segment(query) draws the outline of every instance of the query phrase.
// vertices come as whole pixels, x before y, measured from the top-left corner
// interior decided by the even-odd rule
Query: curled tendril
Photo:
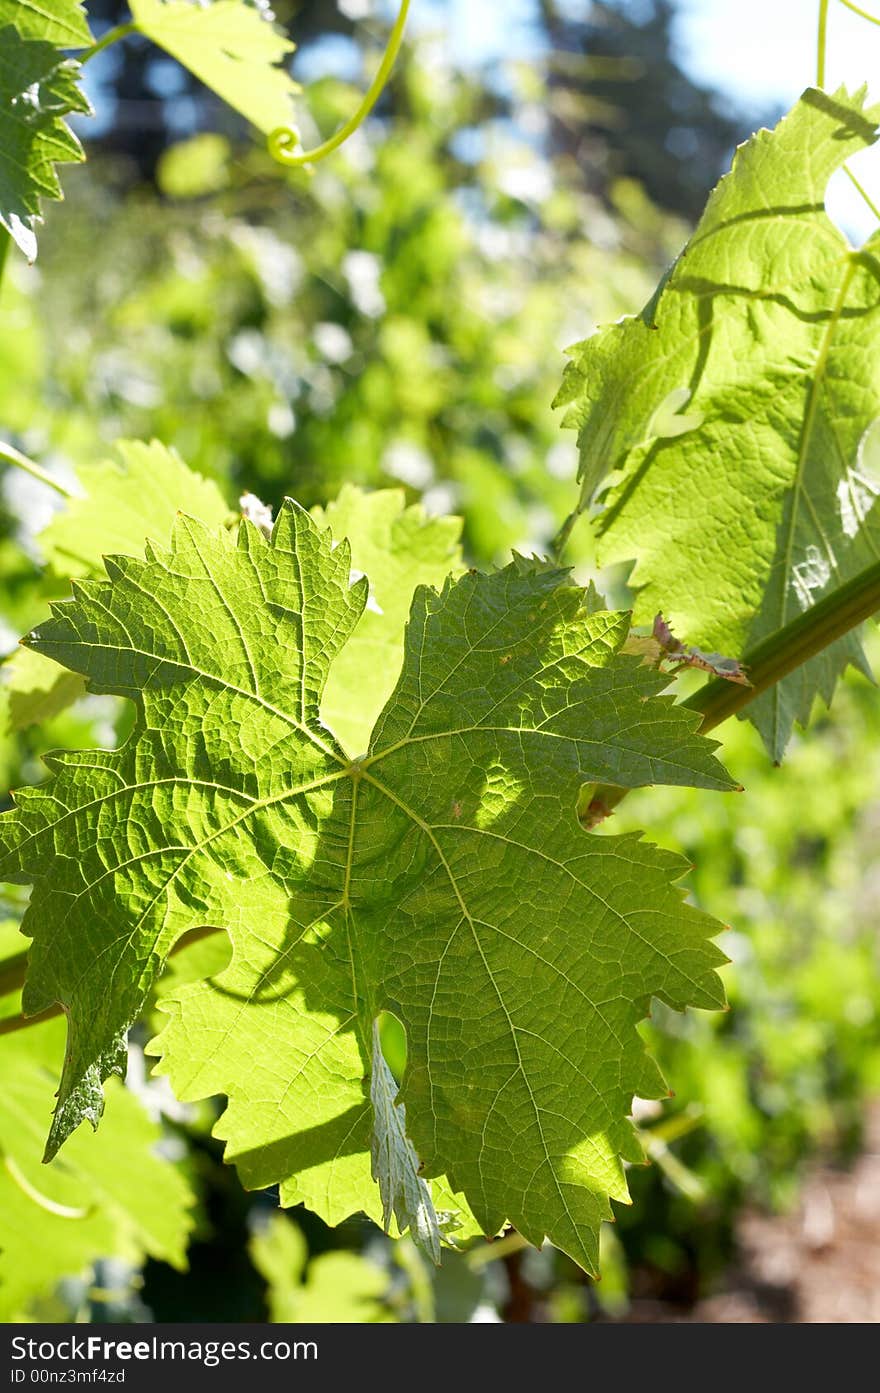
[[[54,1201],[45,1195],[30,1183],[11,1156],[0,1153],[3,1165],[17,1187],[30,1199],[42,1209],[55,1216],[66,1219],[79,1220],[87,1218],[92,1212],[92,1207],[73,1208]]]
[[[401,0],[400,10],[391,33],[382,61],[368,90],[354,114],[332,137],[310,151],[302,151],[299,131],[290,126],[279,127],[271,132],[267,141],[269,153],[276,161],[289,167],[301,167],[319,162],[337,149],[360,127],[375,105],[387,83],[401,46],[411,1]]]

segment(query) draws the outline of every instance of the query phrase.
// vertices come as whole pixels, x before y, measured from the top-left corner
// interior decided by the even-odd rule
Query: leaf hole
[[[845,170],[841,168],[832,175],[826,188],[825,207],[827,215],[851,247],[860,248],[876,230],[876,219],[868,205]],[[847,165],[875,203],[880,199],[880,152],[873,148],[858,152],[847,161]]]
[[[384,1010],[379,1013],[377,1020],[382,1053],[391,1072],[398,1084],[401,1082],[406,1066],[408,1049],[406,1031],[402,1022],[391,1012]]]

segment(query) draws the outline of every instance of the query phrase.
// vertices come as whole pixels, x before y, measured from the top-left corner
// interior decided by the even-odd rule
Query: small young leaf
[[[633,629],[623,646],[623,651],[640,656],[643,662],[660,667],[665,663],[669,671],[674,672],[683,667],[693,667],[739,685],[750,686],[748,676],[738,660],[716,653],[707,653],[697,648],[685,644],[673,634],[662,613],[658,613],[655,617],[650,635]]]
[[[275,1213],[265,1229],[257,1233],[250,1241],[249,1250],[254,1265],[267,1282],[270,1318],[273,1322],[306,1325],[317,1323],[363,1323],[386,1322],[395,1319],[382,1301],[389,1291],[389,1276],[368,1260],[353,1253],[339,1252],[322,1254],[307,1263],[308,1249],[301,1231],[284,1216]]]
[[[371,1144],[372,1172],[381,1192],[384,1228],[389,1229],[392,1216],[396,1219],[401,1232],[409,1231],[417,1247],[436,1265],[440,1262],[440,1229],[429,1186],[419,1175],[419,1159],[406,1134],[405,1107],[397,1102],[398,1086],[383,1056],[378,1024],[374,1021],[370,1094],[373,1113],[373,1127]]]

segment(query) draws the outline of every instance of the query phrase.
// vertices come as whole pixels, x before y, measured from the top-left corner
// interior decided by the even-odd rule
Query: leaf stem
[[[20,990],[25,984],[28,961],[28,949],[0,963],[0,998]],[[56,1002],[45,1010],[31,1016],[17,1015],[0,1020],[0,1036],[13,1033],[41,1023],[62,1013],[63,1007]],[[184,933],[170,949],[168,956],[171,957],[205,938],[210,937],[223,931],[215,926],[206,926]]]
[[[405,1233],[395,1245],[395,1258],[409,1279],[410,1287],[410,1294],[416,1317],[417,1323],[436,1323],[436,1312],[433,1288],[427,1265],[410,1236]]]
[[[301,167],[321,161],[338,148],[361,126],[377,102],[388,81],[402,43],[411,0],[401,0],[400,10],[381,63],[367,92],[352,117],[330,138],[310,151],[296,151],[301,141],[298,132],[287,126],[276,129],[268,137],[268,150],[276,161],[290,167]]]
[[[68,500],[74,497],[73,493],[40,466],[6,442],[0,441],[0,460],[21,469]]]
[[[653,1136],[648,1132],[640,1132],[640,1138],[649,1159],[656,1164],[673,1186],[690,1201],[696,1204],[702,1203],[707,1198],[707,1190],[703,1181],[683,1163],[663,1139]]]
[[[133,21],[114,26],[89,48],[76,58],[80,65],[83,65],[111,45],[133,33],[140,32],[138,25]]]
[[[550,557],[557,564],[561,562],[562,555],[575,525],[581,513],[581,508],[579,504],[564,521],[550,544]]]

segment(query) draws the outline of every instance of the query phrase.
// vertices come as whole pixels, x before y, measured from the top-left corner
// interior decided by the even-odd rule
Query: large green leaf
[[[49,1295],[61,1278],[81,1275],[99,1258],[117,1257],[139,1265],[148,1255],[183,1269],[193,1197],[180,1171],[154,1153],[160,1133],[136,1099],[114,1079],[107,1122],[98,1138],[82,1132],[50,1167],[41,1166],[42,1136],[64,1047],[64,1023],[54,1021],[0,1040],[4,1085],[0,1113],[0,1320],[20,1319],[35,1298]]]
[[[371,1096],[380,1086],[385,1094],[381,1102],[383,1117],[379,1120],[374,1106],[373,1149],[386,1147],[386,1157],[374,1158],[374,1173],[379,1189],[367,1187],[364,1164],[360,1165],[358,1172],[363,1189],[360,1196],[345,1202],[356,1207],[357,1203],[376,1221],[386,1221],[389,1206],[401,1208],[415,1238],[429,1257],[436,1258],[435,1238],[438,1234],[453,1247],[480,1235],[481,1230],[463,1197],[453,1192],[445,1179],[435,1179],[424,1194],[425,1182],[417,1177],[418,1193],[403,1204],[398,1190],[413,1184],[412,1148],[405,1134],[405,1110],[396,1106],[388,1070],[380,1051],[374,1050]],[[164,1003],[177,997],[181,987],[201,979],[220,975],[229,963],[230,947],[226,934],[214,933],[187,943],[170,960],[157,988],[158,1010],[151,1014],[151,1022],[159,1030],[166,1023],[162,1014]],[[387,1230],[396,1236],[400,1231],[393,1217]],[[376,1175],[376,1158],[380,1175]],[[397,1174],[392,1176],[392,1164]]]
[[[281,63],[295,48],[257,9],[241,0],[216,0],[206,7],[188,0],[131,0],[131,11],[139,30],[170,54],[263,133],[291,124],[294,98],[299,89]]]
[[[234,542],[228,534],[181,517],[169,552],[150,546],[145,560],[107,559],[108,580],[75,582],[75,597],[28,639],[34,647],[88,676],[91,689],[130,697],[138,706],[134,732],[121,750],[53,755],[51,784],[18,794],[16,811],[0,819],[0,877],[36,882],[24,928],[35,938],[24,1007],[33,1013],[60,999],[69,1014],[68,1048],[48,1154],[86,1118],[98,1121],[104,1078],[124,1068],[125,1035],[175,940],[193,926],[222,925],[232,939],[232,962],[214,978],[183,987],[164,1005],[172,1019],[155,1046],[180,1098],[224,1093],[230,1102],[217,1128],[248,1187],[280,1183],[284,1203],[303,1201],[333,1222],[356,1209],[382,1212],[370,1165],[372,1024],[385,1008],[407,1029],[409,1058],[401,1092],[408,1132],[428,1177],[446,1173],[490,1234],[508,1219],[536,1242],[545,1235],[593,1270],[599,1222],[626,1192],[622,1161],[641,1155],[627,1117],[632,1098],[666,1091],[635,1029],[653,994],[674,1006],[721,1004],[713,922],[686,904],[674,883],[684,863],[637,838],[587,835],[575,817],[581,786],[595,780],[631,787],[661,781],[728,790],[731,784],[688,712],[657,694],[666,679],[621,652],[630,616],[601,610],[560,571],[523,562],[415,592],[400,678],[362,760],[351,761],[318,718],[327,675],[365,608],[368,581],[350,585],[351,553],[288,501],[269,541],[247,521]]]
[[[36,255],[35,223],[40,219],[40,198],[61,199],[62,193],[54,165],[84,159],[82,147],[64,120],[71,113],[88,114],[91,106],[78,84],[78,66],[63,58],[53,43],[23,38],[14,26],[0,27],[0,222],[31,261]]]
[[[107,554],[143,554],[145,539],[166,539],[179,511],[197,516],[209,525],[219,525],[233,516],[216,483],[188,468],[176,451],[153,439],[150,443],[121,440],[114,445],[119,461],[107,459],[77,467],[77,482],[81,496],[69,500],[39,535],[38,544],[52,572],[66,578],[95,574]]]
[[[100,572],[105,553],[142,554],[146,538],[166,538],[179,511],[193,512],[210,524],[220,524],[233,518],[216,484],[188,468],[175,451],[157,442],[119,441],[115,447],[120,461],[104,460],[77,469],[77,482],[82,494],[68,501],[39,535],[38,542],[54,577],[80,577]],[[12,729],[24,729],[62,711],[84,692],[82,680],[34,650],[20,649],[0,667],[0,676],[9,694],[9,722]]]
[[[403,490],[381,490],[369,494],[347,484],[333,504],[312,510],[319,525],[329,525],[335,536],[349,540],[353,568],[369,577],[370,599],[351,637],[333,663],[322,698],[321,716],[347,750],[357,754],[366,750],[375,721],[394,688],[402,662],[404,633],[413,592],[419,583],[440,587],[448,576],[461,574],[460,519],[449,517],[427,517],[421,505],[406,507]]]
[[[14,25],[22,37],[47,41],[63,49],[76,49],[88,46],[93,42],[83,4],[78,0],[0,0],[0,28],[6,25]]]
[[[19,648],[0,665],[0,680],[4,685],[8,699],[8,729],[18,731],[49,720],[64,710],[84,694],[85,689],[82,677],[68,671],[31,649]]]
[[[773,132],[761,131],[737,152],[732,171],[716,188],[693,237],[642,315],[605,329],[574,349],[559,401],[570,406],[566,420],[579,428],[584,506],[602,492],[598,528],[602,563],[632,560],[639,618],[648,619],[661,610],[684,640],[712,650],[739,656],[880,556],[880,433],[880,232],[856,253],[823,210],[829,176],[850,156],[875,142],[880,108],[864,109],[864,96],[809,90]],[[865,666],[857,637],[851,635],[808,664],[747,709],[776,759],[781,756],[795,720],[806,720],[817,691],[829,701],[838,675],[848,661]]]

